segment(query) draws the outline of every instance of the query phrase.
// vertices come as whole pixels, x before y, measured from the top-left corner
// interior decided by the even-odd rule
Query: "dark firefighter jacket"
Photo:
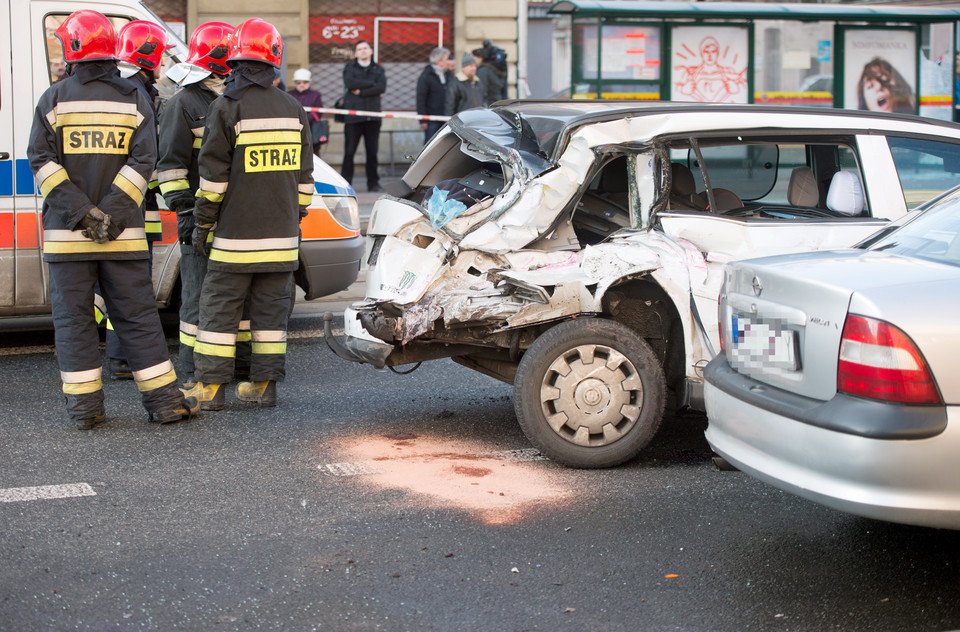
[[[162,225],[157,197],[158,183],[156,170],[154,170],[149,181],[144,201],[145,231],[149,242],[154,242],[162,239]],[[156,121],[157,115],[157,104],[159,100],[159,94],[147,70],[142,69],[134,75],[130,79],[154,106],[153,110]]]
[[[193,207],[196,202],[195,194],[199,187],[198,156],[209,106],[218,95],[199,81],[184,87],[167,101],[160,116],[159,131],[159,159],[157,168],[160,190],[169,208],[176,213]]]
[[[156,164],[156,127],[152,105],[132,83],[120,77],[114,62],[89,61],[75,64],[71,75],[47,89],[38,101],[27,153],[43,198],[44,262],[107,259],[139,259],[148,257],[142,206],[149,180]],[[81,234],[79,222],[95,206],[111,216],[111,224],[124,227],[118,238],[99,245]]]
[[[238,62],[223,94],[211,104],[199,156],[200,187],[194,212],[197,224],[216,224],[208,268],[236,272],[275,272],[296,270],[298,266],[299,222],[311,200],[314,190],[312,145],[306,112],[294,98],[272,86],[273,67],[257,62]]]

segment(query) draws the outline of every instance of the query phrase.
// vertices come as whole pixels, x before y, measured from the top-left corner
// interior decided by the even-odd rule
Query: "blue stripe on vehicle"
[[[0,161],[0,196],[8,196],[13,195],[13,179],[12,175],[13,165],[13,161],[9,160]]]
[[[16,159],[16,191],[17,195],[36,195],[38,190],[33,173],[30,168],[28,158]]]
[[[355,190],[349,185],[346,187],[341,187],[331,184],[323,182],[315,182],[315,189],[318,194],[323,195],[337,194],[341,195],[356,196]]]

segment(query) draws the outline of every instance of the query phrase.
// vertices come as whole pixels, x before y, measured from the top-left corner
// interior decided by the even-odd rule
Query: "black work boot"
[[[276,384],[275,380],[265,380],[267,381],[246,382],[242,382],[237,385],[237,389],[236,396],[238,400],[250,403],[257,403],[261,407],[273,407],[277,405]]]
[[[200,409],[200,403],[193,397],[185,397],[182,401],[180,405],[174,408],[150,413],[150,421],[154,423],[165,424],[188,419]]]
[[[110,370],[110,377],[114,380],[133,380],[133,372],[126,360],[114,358],[108,358]]]
[[[93,428],[104,421],[105,421],[105,411],[101,409],[101,410],[96,416],[82,418],[76,420],[76,425],[79,430],[89,430]]]

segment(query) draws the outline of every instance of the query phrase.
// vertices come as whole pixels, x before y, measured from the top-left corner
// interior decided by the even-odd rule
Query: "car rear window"
[[[960,171],[960,145],[956,144],[924,139],[890,136],[888,141],[900,180],[907,208],[911,209],[956,185]]]
[[[960,191],[956,191],[920,213],[916,218],[889,235],[877,241],[870,246],[870,250],[882,251],[941,262],[960,266]]]

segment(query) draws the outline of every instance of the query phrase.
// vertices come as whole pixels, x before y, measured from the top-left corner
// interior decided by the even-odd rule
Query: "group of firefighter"
[[[298,267],[299,225],[314,192],[312,144],[305,112],[295,99],[273,86],[284,46],[276,27],[256,17],[235,27],[215,21],[201,25],[191,35],[188,59],[166,73],[179,87],[158,111],[154,81],[167,45],[164,28],[149,21],[132,21],[116,32],[109,19],[94,10],[80,10],[70,15],[57,29],[69,75],[52,85],[38,100],[27,155],[43,196],[44,261],[48,263],[57,356],[69,416],[79,429],[90,429],[106,419],[97,323],[98,309],[105,309],[124,364],[110,367],[115,376],[125,370],[136,383],[151,422],[163,424],[188,419],[199,410],[222,410],[228,383],[239,377],[236,399],[265,407],[277,405],[276,383],[284,379],[287,321],[294,290],[293,272]],[[175,212],[181,254],[180,379],[171,362],[153,294],[150,239],[160,228],[154,191],[158,187],[169,209]]]

